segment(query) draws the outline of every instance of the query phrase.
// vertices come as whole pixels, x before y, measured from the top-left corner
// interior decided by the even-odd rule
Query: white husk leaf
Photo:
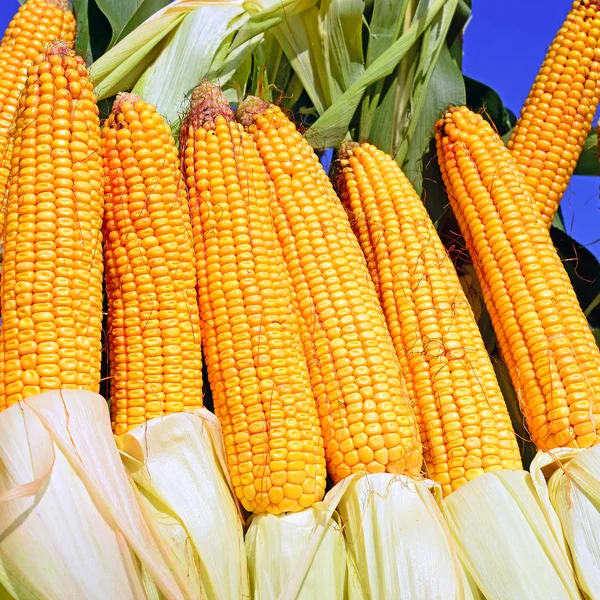
[[[326,503],[319,503],[303,511],[279,516],[267,514],[257,515],[252,518],[245,540],[253,598],[264,600],[277,600],[289,579],[294,573],[300,556],[309,543],[323,512],[327,510]],[[338,522],[332,516],[327,523],[327,530],[320,543],[315,550],[310,567],[302,583],[301,591],[293,600],[343,600],[346,583],[346,550],[343,534]]]
[[[443,516],[431,490],[440,495],[439,486],[429,481],[416,481],[401,475],[371,474],[355,478],[344,494],[338,506],[347,542],[350,575],[349,600],[368,598],[372,600],[421,600],[427,598],[442,600],[463,600],[477,598],[468,585]]]
[[[581,599],[568,557],[563,537],[554,515],[539,500],[529,473],[517,470],[488,472],[472,480],[444,499],[444,513],[457,546],[460,558],[487,600],[522,600]]]
[[[555,449],[551,453],[538,452],[530,467],[535,487],[542,502],[557,513],[568,545],[579,586],[588,597],[594,600],[600,600],[600,445],[587,449]]]
[[[124,462],[140,491],[145,514],[188,575],[188,583],[194,590],[194,597],[218,600],[228,598],[247,598],[249,594],[247,568],[243,542],[242,519],[226,474],[220,426],[215,416],[205,409],[190,413],[182,413],[148,421],[122,436],[120,442]]]
[[[0,516],[0,584],[16,598],[74,600],[137,599],[144,597],[140,563],[146,568],[147,575],[167,599],[191,598],[190,590],[178,582],[176,568],[145,522],[138,506],[135,489],[122,465],[113,437],[106,402],[100,395],[85,391],[63,390],[43,394],[12,406],[0,414]]]

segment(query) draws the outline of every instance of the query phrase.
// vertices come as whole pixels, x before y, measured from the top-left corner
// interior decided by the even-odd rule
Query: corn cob
[[[533,198],[544,224],[549,228],[575,168],[600,100],[600,0],[575,0],[566,20],[554,39],[527,99],[507,146],[516,160],[519,169],[524,176],[522,186]]]
[[[271,186],[253,140],[234,119],[234,115],[217,86],[204,81],[194,92],[191,111],[183,126],[181,147],[188,186],[196,255],[203,346],[216,413],[222,425],[229,469],[236,494],[248,511],[276,513],[301,511],[323,497],[326,475],[323,442],[306,362],[303,355],[297,315],[292,306],[292,287],[270,212]]]
[[[18,110],[6,220],[6,238],[0,290],[2,306],[4,349],[4,389],[0,388],[0,407],[4,408],[27,397],[49,390],[67,388],[98,391],[100,378],[102,305],[102,271],[101,225],[103,215],[102,166],[99,154],[100,130],[96,97],[82,58],[78,57],[65,45],[60,43],[50,47],[47,57],[39,54],[30,70]]]
[[[559,447],[589,447],[600,442],[600,353],[564,268],[526,188],[516,162],[489,124],[466,108],[450,109],[437,125],[438,158],[451,203],[471,254],[503,356],[506,362],[533,440],[540,451]]]
[[[248,98],[238,109],[239,118],[253,135],[276,192],[271,208],[289,272],[292,278],[296,306],[300,313],[302,337],[320,417],[329,472],[335,482],[352,473],[359,471],[419,474],[422,463],[422,450],[415,418],[384,316],[361,249],[353,233],[347,216],[313,150],[278,107],[268,106],[257,98]]]
[[[14,124],[14,119],[26,81],[28,68],[37,55],[43,52],[45,45],[56,40],[60,40],[70,45],[75,40],[76,24],[68,0],[28,0],[20,8],[10,23],[0,44],[0,199],[2,206],[0,213],[0,240],[3,236],[6,205],[7,184],[10,171],[12,149],[11,130]]]
[[[103,129],[101,150],[104,162],[106,212],[104,222],[104,238],[108,297],[109,357],[111,373],[111,406],[113,430],[119,435],[150,419],[173,413],[195,410],[202,407],[202,361],[200,345],[200,322],[196,291],[196,275],[189,209],[184,182],[180,172],[177,150],[169,128],[154,106],[131,94],[120,94],[114,104],[113,110]]]
[[[446,495],[485,471],[522,468],[517,440],[489,357],[475,319],[456,272],[423,204],[396,162],[388,155],[367,143],[360,145],[351,143],[342,147],[339,152],[337,184],[340,194],[363,250],[375,259],[370,267],[412,401],[423,442],[425,464],[431,478],[440,483]]]

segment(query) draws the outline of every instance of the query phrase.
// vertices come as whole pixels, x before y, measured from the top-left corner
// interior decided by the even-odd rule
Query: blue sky
[[[518,114],[541,64],[548,46],[570,10],[572,0],[505,0],[501,2],[490,0],[473,0],[473,15],[465,33],[464,56],[464,73],[493,87],[512,111]],[[578,241],[588,246],[600,258],[600,242],[592,244],[600,235],[600,179],[593,177],[575,177],[563,199],[562,203],[567,229]],[[4,29],[18,7],[18,0],[0,0],[0,32]]]

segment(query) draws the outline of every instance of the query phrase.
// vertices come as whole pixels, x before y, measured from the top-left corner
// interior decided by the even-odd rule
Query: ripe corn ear
[[[575,168],[600,100],[600,0],[576,0],[550,47],[508,143],[509,148],[523,176],[523,187],[533,198],[544,224],[549,228]]]
[[[268,177],[253,140],[235,121],[231,109],[217,86],[204,81],[194,93],[191,111],[183,125],[181,148],[189,192],[196,259],[203,346],[216,413],[222,425],[229,470],[237,496],[247,510],[257,513],[267,512],[275,514],[299,511],[323,498],[326,476],[323,444],[317,411],[306,362],[303,355],[297,315],[292,305],[292,286],[270,212],[272,192]]]
[[[200,345],[200,322],[196,291],[196,274],[188,203],[184,182],[179,169],[179,158],[170,129],[154,106],[131,94],[122,94],[117,99],[102,132],[102,154],[104,162],[106,211],[104,223],[104,238],[108,303],[108,331],[111,384],[110,392],[113,429],[116,434],[122,434],[147,420],[173,413],[195,410],[202,407],[202,359]]]
[[[600,443],[600,352],[546,227],[540,221],[515,160],[488,123],[465,107],[450,109],[437,124],[438,158],[450,200],[473,260],[497,337],[521,405],[532,440],[541,451],[559,447],[587,447]]]
[[[353,228],[366,255],[374,257],[369,264],[413,404],[423,443],[425,464],[430,477],[441,484],[446,495],[485,471],[522,468],[517,440],[489,357],[472,311],[453,265],[422,202],[395,160],[371,144],[346,144],[340,149],[336,179],[341,198],[348,211]]]
[[[255,140],[276,192],[271,209],[289,272],[292,278],[295,304],[300,314],[305,356],[309,364],[312,386],[316,397],[325,444],[329,472],[335,482],[356,471],[419,474],[422,463],[422,449],[415,418],[384,316],[364,258],[347,216],[312,148],[278,107],[268,106],[257,98],[248,98],[239,108],[239,117]]]
[[[0,198],[2,209],[0,213],[0,240],[3,236],[6,205],[7,184],[10,171],[12,148],[12,135],[15,115],[19,104],[19,99],[25,87],[28,68],[49,42],[60,40],[69,45],[74,42],[76,30],[76,21],[70,9],[69,0],[28,0],[19,9],[9,24],[0,45]]]
[[[39,54],[30,70],[17,115],[10,185],[6,217],[6,240],[0,287],[3,320],[4,372],[0,374],[0,408],[33,395],[60,388],[84,389],[97,392],[99,388],[101,357],[102,293],[102,258],[101,227],[103,215],[102,164],[99,153],[100,129],[96,99],[83,59],[75,55],[65,44],[55,44],[45,56]]]

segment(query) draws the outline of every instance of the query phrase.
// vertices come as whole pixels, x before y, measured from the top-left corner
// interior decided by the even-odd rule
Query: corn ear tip
[[[59,9],[65,11],[71,11],[72,9],[72,4],[71,0],[46,0],[47,4],[52,5],[50,6],[55,6]]]
[[[121,92],[117,94],[117,95],[112,108],[112,113],[116,114],[122,110],[123,104],[128,103],[134,104],[137,102],[142,100],[139,95],[128,92]]]
[[[269,106],[269,104],[257,96],[252,96],[250,95],[245,98],[238,106],[235,114],[237,121],[241,123],[245,127],[251,126],[256,118],[265,112]]]
[[[233,110],[227,101],[220,86],[213,83],[205,78],[192,92],[189,111],[182,124],[182,131],[187,130],[189,126],[196,127],[214,128],[215,120],[218,116],[222,116],[228,121],[234,121],[235,119]]]

